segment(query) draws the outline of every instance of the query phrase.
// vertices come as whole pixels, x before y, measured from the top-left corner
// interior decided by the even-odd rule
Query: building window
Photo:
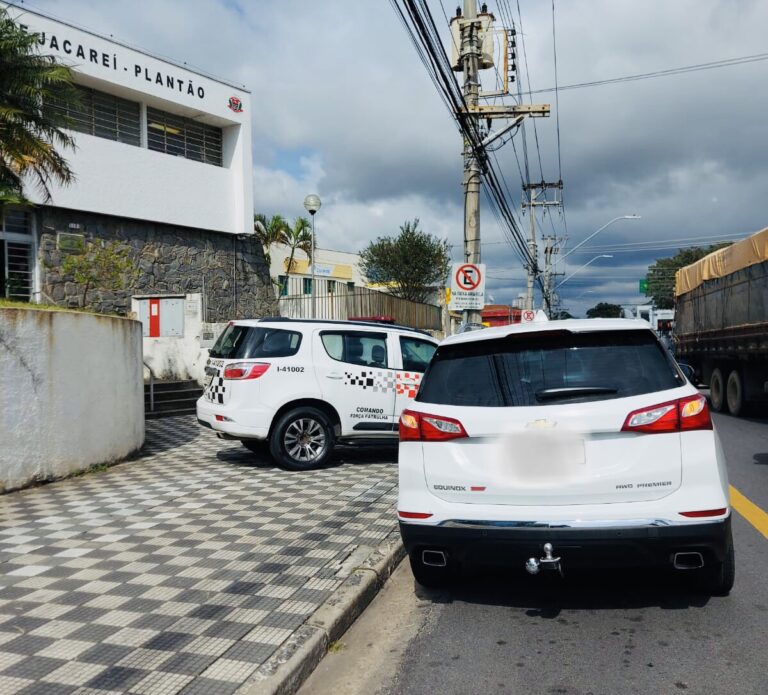
[[[51,97],[46,103],[46,108],[65,117],[67,121],[66,127],[75,131],[140,147],[141,117],[139,103],[108,94],[92,89],[78,86],[77,90],[80,96],[79,103],[71,104]]]
[[[353,281],[349,281],[348,283],[347,281],[347,289],[350,293],[354,292],[355,288],[355,284]]]
[[[336,281],[332,280],[328,280],[327,283],[327,290],[328,294],[334,294],[336,289]]]
[[[279,291],[280,296],[288,296],[288,285],[289,279],[287,275],[278,275],[278,279]]]
[[[11,208],[6,206],[0,213],[0,297],[20,301],[29,301],[32,293],[33,272],[31,223],[29,211]]]
[[[303,278],[303,294],[311,294],[312,292],[312,278]]]
[[[185,158],[218,166],[222,166],[223,161],[222,150],[222,129],[152,108],[147,108],[147,133],[149,149]]]

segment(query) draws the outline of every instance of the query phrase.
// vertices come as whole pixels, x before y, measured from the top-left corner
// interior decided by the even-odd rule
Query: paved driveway
[[[48,694],[125,692],[164,695],[202,693],[224,695],[235,691],[352,571],[344,562],[358,546],[376,546],[395,528],[396,449],[388,447],[342,449],[332,467],[309,473],[286,473],[250,453],[237,442],[223,442],[199,428],[192,416],[148,422],[147,444],[141,458],[104,471],[0,496],[0,693]]]

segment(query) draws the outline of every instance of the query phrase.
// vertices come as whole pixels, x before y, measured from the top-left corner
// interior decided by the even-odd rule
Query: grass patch
[[[115,464],[109,463],[101,463],[82,470],[78,471],[74,473],[68,477],[79,477],[90,474],[102,472],[110,468]]]
[[[344,650],[345,644],[340,640],[336,640],[329,645],[328,649],[328,653],[333,654],[339,653]]]

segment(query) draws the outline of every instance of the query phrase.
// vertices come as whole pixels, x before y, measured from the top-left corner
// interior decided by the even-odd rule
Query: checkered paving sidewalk
[[[152,695],[196,694],[225,695],[232,693],[296,630],[349,574],[343,562],[358,545],[378,545],[394,527],[397,474],[395,448],[341,449],[332,468],[306,473],[286,473],[238,444],[219,440],[189,416],[148,422],[147,444],[141,457],[104,471],[0,496],[0,694],[134,693]]]

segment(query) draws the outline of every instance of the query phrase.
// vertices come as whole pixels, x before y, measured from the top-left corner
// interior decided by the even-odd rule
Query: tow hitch
[[[560,560],[560,557],[553,557],[553,547],[551,543],[545,543],[543,547],[544,557],[537,559],[534,557],[529,558],[525,564],[526,571],[532,575],[536,575],[542,570],[555,570],[563,577],[563,572]]]

